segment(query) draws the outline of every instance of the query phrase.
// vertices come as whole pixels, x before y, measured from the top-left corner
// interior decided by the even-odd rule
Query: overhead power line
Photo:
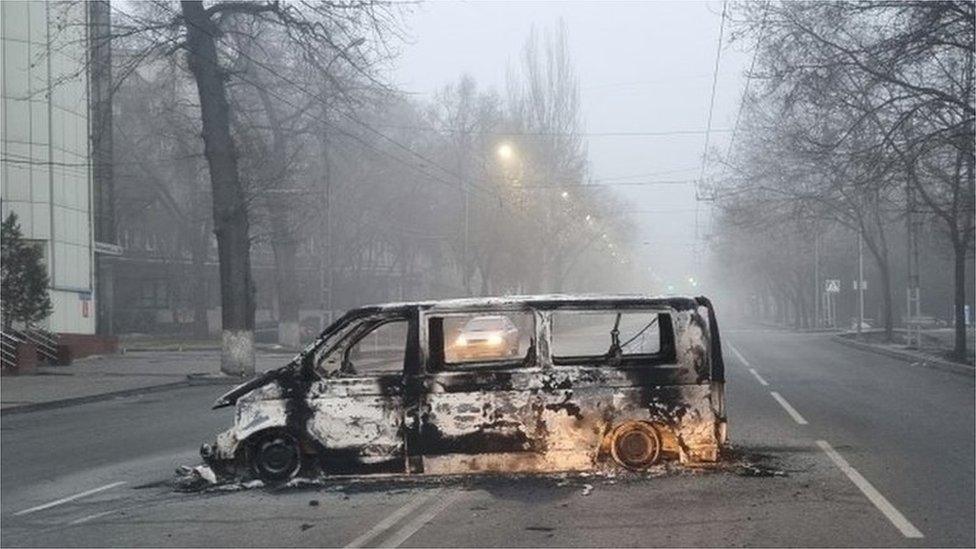
[[[712,123],[714,111],[714,105],[716,94],[724,32],[727,15],[727,0],[724,0],[720,23],[719,35],[717,43],[711,90],[710,95],[704,142],[699,180],[703,180],[707,166],[708,150],[712,128]]]
[[[759,50],[765,33],[768,14],[769,1],[766,0],[763,5],[763,13],[751,61],[749,70],[746,76],[746,82],[734,122],[726,154],[726,159],[732,158],[731,157],[740,122],[741,117],[746,101],[747,101],[751,83],[757,61]],[[724,174],[728,163],[727,161],[722,172]]]
[[[558,136],[568,136],[575,135],[585,137],[668,137],[685,135],[694,136],[706,134],[706,130],[672,130],[650,131],[617,131],[595,132],[525,132],[517,131],[513,132],[460,130],[452,128],[445,128],[405,125],[385,124],[377,124],[378,127],[428,132],[467,135],[506,137],[524,136],[533,137]],[[726,133],[731,132],[732,128],[712,129],[710,133]]]

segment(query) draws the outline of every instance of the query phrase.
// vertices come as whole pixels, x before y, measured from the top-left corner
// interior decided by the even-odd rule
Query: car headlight
[[[487,338],[487,342],[491,345],[495,346],[500,345],[502,344],[503,340],[501,336],[497,334],[492,334]]]
[[[467,341],[466,339],[463,335],[458,337],[456,341],[456,345],[461,346],[467,346]]]

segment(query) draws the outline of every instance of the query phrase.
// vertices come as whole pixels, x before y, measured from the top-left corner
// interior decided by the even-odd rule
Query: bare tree
[[[834,220],[855,227],[863,236],[880,269],[887,302],[886,332],[891,333],[890,243],[883,228],[912,207],[895,188],[915,187],[930,212],[945,223],[956,257],[956,354],[964,355],[965,262],[972,245],[972,201],[973,115],[972,58],[973,46],[973,4],[966,2],[855,2],[799,3],[744,4],[740,31],[764,37],[757,57],[760,69],[755,76],[767,83],[763,93],[767,109],[776,114],[754,128],[771,136],[791,127],[795,138],[779,151],[809,174],[823,173],[823,177],[806,177],[809,187],[802,193],[837,214]],[[783,157],[751,158],[754,168],[772,172]],[[797,187],[778,185],[780,192]]]
[[[187,64],[197,86],[205,156],[209,167],[213,199],[213,229],[216,234],[220,267],[223,344],[221,371],[235,375],[247,375],[254,371],[254,284],[251,271],[251,241],[247,194],[241,175],[239,157],[232,130],[233,115],[227,85],[235,78],[247,78],[231,71],[226,58],[233,60],[243,53],[227,40],[227,30],[240,28],[243,20],[261,21],[262,26],[277,29],[311,66],[327,73],[328,64],[336,57],[355,68],[373,52],[389,48],[384,38],[395,25],[388,9],[369,2],[284,4],[279,2],[250,2],[220,1],[207,5],[197,1],[181,1],[177,9],[168,2],[158,1],[138,8],[139,13],[131,15],[116,29],[116,37],[132,39],[141,47],[141,53],[134,57],[134,62],[183,49],[187,54]],[[361,32],[376,38],[370,48],[350,53],[345,46],[363,38]],[[259,33],[250,37],[259,45],[262,39]]]

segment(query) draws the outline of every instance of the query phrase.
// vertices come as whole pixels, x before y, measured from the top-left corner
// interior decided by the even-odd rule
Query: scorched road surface
[[[407,480],[341,480],[304,488],[180,494],[170,487],[176,465],[197,463],[196,448],[230,423],[230,410],[212,411],[208,407],[224,387],[196,387],[46,411],[2,417],[1,542],[3,546],[534,546],[545,545],[580,546],[798,545],[807,546],[974,546],[974,378],[926,369],[836,344],[826,335],[802,335],[771,331],[727,330],[724,335],[728,377],[728,409],[734,450],[761,465],[755,471],[677,473],[651,478],[620,474],[613,478],[593,476],[495,477]],[[782,470],[786,476],[768,476],[767,468]]]

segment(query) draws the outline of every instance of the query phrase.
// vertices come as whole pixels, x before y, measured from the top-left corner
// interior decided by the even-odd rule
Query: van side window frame
[[[539,344],[539,313],[532,308],[508,309],[499,308],[487,311],[480,309],[449,311],[426,311],[420,317],[420,321],[423,325],[421,332],[426,349],[423,373],[429,374],[450,373],[469,373],[498,370],[528,369],[540,365]],[[526,354],[520,357],[502,360],[473,361],[460,363],[447,363],[445,355],[446,342],[443,319],[450,317],[462,317],[483,314],[521,314],[532,319],[532,334]]]
[[[554,325],[554,316],[558,314],[637,314],[642,313],[657,314],[661,341],[660,349],[657,353],[625,354],[621,356],[618,364],[612,365],[604,363],[598,366],[603,367],[611,367],[621,369],[639,369],[664,365],[673,365],[677,363],[677,356],[673,316],[674,312],[668,309],[609,308],[584,308],[558,309],[547,312],[546,326],[548,331],[547,360],[553,367],[591,365],[598,361],[605,361],[606,355],[557,356],[554,341],[555,334]]]
[[[403,352],[400,362],[400,368],[398,372],[356,373],[357,376],[372,377],[387,375],[404,374],[409,350],[410,328],[410,322],[408,316],[396,315],[398,316],[382,317],[375,320],[367,320],[353,333],[349,337],[354,338],[347,343],[342,353],[342,359],[341,364],[343,368],[346,363],[350,363],[354,367],[349,358],[349,355],[356,346],[363,340],[377,330],[386,325],[397,322],[404,322],[406,329],[403,344]]]
[[[393,322],[407,322],[406,340],[404,342],[404,356],[399,375],[406,375],[412,371],[416,371],[420,351],[417,342],[417,311],[408,311],[368,316],[355,320],[346,328],[347,332],[329,344],[327,348],[316,351],[312,371],[318,378],[323,379],[336,375],[341,376],[350,374],[342,371],[343,364],[348,360],[348,355],[352,348],[368,335],[385,324]],[[337,355],[339,356],[339,368],[335,370],[324,370],[323,366]],[[396,375],[395,372],[364,374],[358,373],[354,375],[365,377],[375,377],[385,375]]]

